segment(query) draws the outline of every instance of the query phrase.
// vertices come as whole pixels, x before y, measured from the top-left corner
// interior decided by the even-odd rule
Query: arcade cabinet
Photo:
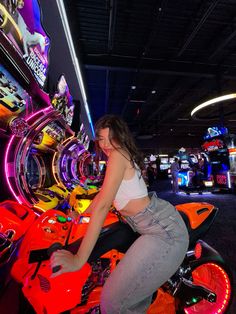
[[[215,127],[209,127],[204,137],[204,142],[201,147],[208,157],[210,165],[211,170],[211,174],[213,181],[213,185],[214,191],[221,191],[219,190],[228,191],[231,189],[230,166],[229,150],[228,149],[226,140],[228,135],[228,130],[224,127],[213,126]]]

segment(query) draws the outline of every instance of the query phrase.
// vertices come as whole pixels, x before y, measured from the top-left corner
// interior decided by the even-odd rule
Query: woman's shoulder
[[[116,160],[129,164],[131,161],[131,159],[128,153],[128,152],[121,148],[117,149],[116,149],[112,151],[109,157],[109,159],[112,159]]]

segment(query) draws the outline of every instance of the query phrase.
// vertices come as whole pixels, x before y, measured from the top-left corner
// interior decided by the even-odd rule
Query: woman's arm
[[[54,276],[61,274],[61,273],[78,270],[86,263],[95,245],[98,238],[105,219],[119,187],[124,176],[125,171],[127,163],[127,160],[117,151],[112,151],[109,157],[105,176],[103,184],[99,193],[94,199],[88,209],[92,212],[89,224],[85,235],[78,251],[76,255],[73,255],[63,250],[55,252],[52,256],[51,261],[51,266],[54,267],[60,264],[61,268]]]

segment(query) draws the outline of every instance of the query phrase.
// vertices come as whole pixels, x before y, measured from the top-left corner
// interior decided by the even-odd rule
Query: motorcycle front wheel
[[[204,299],[193,305],[184,309],[184,313],[189,314],[212,314],[221,313],[221,314],[225,313],[229,305],[231,297],[232,291],[232,287],[231,278],[224,268],[224,267],[215,263],[206,263],[199,266],[192,271],[193,282],[198,285],[201,285],[212,291],[216,294],[216,302],[211,303]]]

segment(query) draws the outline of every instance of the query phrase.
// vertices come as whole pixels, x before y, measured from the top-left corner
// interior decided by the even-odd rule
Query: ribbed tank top
[[[117,210],[121,210],[122,209],[127,205],[130,200],[136,199],[144,197],[148,195],[147,187],[142,176],[141,177],[141,172],[139,169],[135,168],[135,172],[134,176],[130,179],[129,180],[125,180],[123,179],[115,197],[114,204]]]

